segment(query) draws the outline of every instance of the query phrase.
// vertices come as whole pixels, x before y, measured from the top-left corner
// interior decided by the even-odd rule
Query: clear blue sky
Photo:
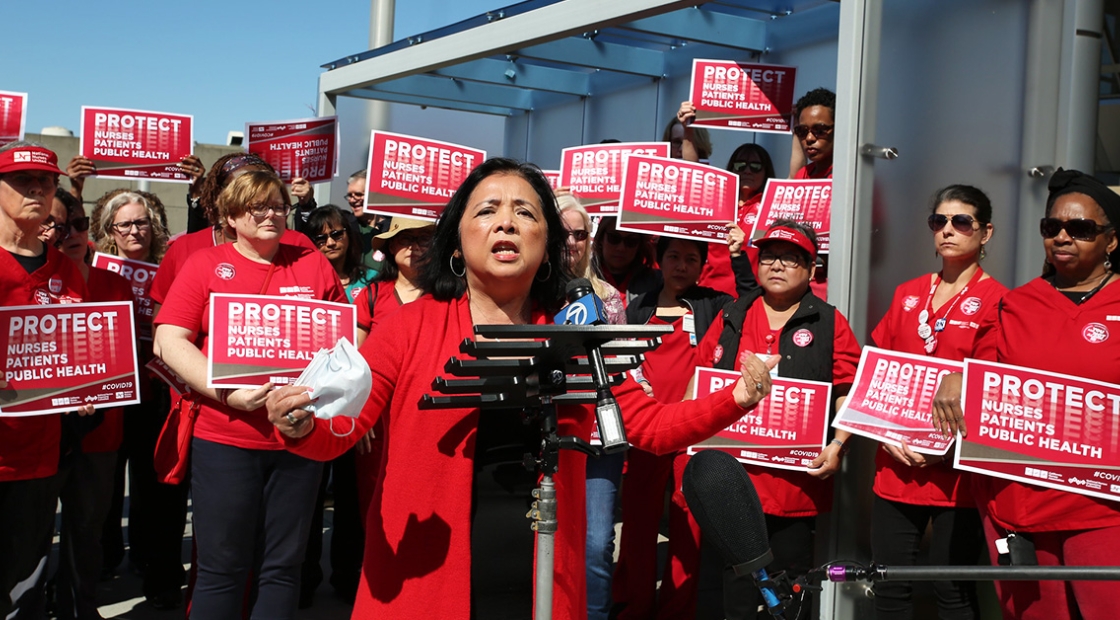
[[[263,121],[314,116],[321,64],[368,48],[369,2],[360,0],[318,0],[314,2],[243,0],[176,2],[145,0],[102,0],[80,3],[17,0],[3,3],[4,35],[0,42],[0,90],[28,92],[27,131],[37,134],[43,127],[59,125],[78,133],[81,105],[109,106],[195,115],[195,141],[224,144],[228,130],[242,130],[246,121]],[[436,28],[513,3],[517,0],[399,0],[396,8],[395,40]]]

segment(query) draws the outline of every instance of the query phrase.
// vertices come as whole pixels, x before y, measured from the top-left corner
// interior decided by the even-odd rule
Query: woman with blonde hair
[[[98,234],[96,241],[97,249],[104,253],[157,264],[165,254],[170,236],[165,224],[166,215],[162,204],[139,192],[123,191],[109,197],[102,208],[95,209],[94,216],[96,220],[95,229]]]

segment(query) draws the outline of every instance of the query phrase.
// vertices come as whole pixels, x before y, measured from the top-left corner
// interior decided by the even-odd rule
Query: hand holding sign
[[[962,437],[967,436],[967,432],[961,407],[962,379],[963,375],[959,373],[951,373],[943,377],[936,393],[933,404],[933,421],[935,429],[947,437],[954,437],[959,432]]]

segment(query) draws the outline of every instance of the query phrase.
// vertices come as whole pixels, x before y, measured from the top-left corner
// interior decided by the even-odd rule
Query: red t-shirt
[[[60,413],[22,417],[0,417],[0,482],[45,478],[56,474],[58,465],[61,436]],[[87,288],[78,269],[71,260],[49,245],[46,249],[46,264],[29,274],[8,251],[0,249],[0,304],[6,306],[39,305],[66,303],[81,303],[87,299]]]
[[[827,167],[822,167],[815,163],[809,163],[797,171],[793,178],[798,180],[805,179],[828,179],[832,178],[833,170],[833,162],[829,161]]]
[[[951,460],[926,468],[907,467],[880,449],[876,454],[876,472],[874,492],[885,499],[913,505],[963,507],[973,507],[974,503],[969,484],[971,474],[953,469]],[[947,318],[947,326],[938,336],[936,348],[931,355],[943,359],[960,361],[967,357],[972,357],[978,328],[988,315],[996,311],[999,301],[1008,290],[993,278],[986,278],[962,291],[955,301],[951,299],[940,307],[931,310],[930,326],[938,318]],[[934,282],[930,273],[904,283],[897,288],[887,312],[871,334],[872,343],[878,347],[911,354],[926,355],[924,340],[918,336],[918,315],[926,304],[931,305],[930,290]]]
[[[82,451],[88,454],[118,451],[123,439],[123,408],[118,407],[105,410],[102,423],[84,437],[82,443]],[[103,269],[90,267],[87,285],[89,293],[88,302],[133,301],[131,283],[120,275]],[[145,374],[142,370],[141,377]]]
[[[672,333],[661,337],[662,343],[659,347],[645,354],[645,360],[642,366],[643,375],[653,389],[654,396],[659,402],[666,403],[680,402],[684,397],[696,363],[695,355],[697,348],[690,343],[690,334],[683,330],[684,317],[669,317],[669,321],[655,315],[648,321],[648,325],[671,325],[675,329]]]
[[[354,293],[354,303],[356,307],[357,325],[360,329],[371,331],[376,319],[379,320],[402,305],[396,295],[394,282],[379,281],[372,283]],[[370,313],[370,297],[373,293],[373,317]]]
[[[156,303],[163,304],[172,283],[189,258],[195,253],[202,250],[214,247],[214,228],[208,228],[176,238],[170,245],[151,284],[150,296]],[[307,236],[290,229],[285,229],[280,241],[285,244],[294,245],[316,250],[313,244]]]
[[[812,516],[831,510],[833,481],[817,479],[803,472],[753,466],[745,466],[761,500],[764,513],[784,517],[797,517]],[[834,389],[853,384],[861,352],[859,345],[846,319],[838,310],[834,310],[835,317],[832,378]],[[758,299],[749,309],[743,323],[739,349],[740,355],[745,352],[766,353],[768,349],[780,355],[780,332],[770,330],[762,300]],[[724,325],[722,312],[709,329],[700,345],[697,355],[697,363],[704,366],[715,366],[715,351]],[[782,367],[779,363],[778,370],[780,376]]]
[[[1003,297],[1002,312],[992,313],[979,329],[975,354],[976,358],[1071,375],[1116,384],[1120,381],[1120,281],[1114,280],[1082,304],[1075,304],[1046,281],[1039,278],[1009,292]],[[977,504],[984,507],[995,523],[1007,529],[1024,532],[1077,530],[1120,526],[1120,503],[976,474],[972,485]],[[1084,335],[1086,326],[1092,323],[1103,326],[1106,333],[1117,330],[1118,336],[1091,344]]]
[[[292,296],[344,303],[348,300],[335,272],[325,257],[316,250],[282,243],[271,265],[254,262],[241,255],[232,243],[196,252],[182,267],[155,321],[155,325],[168,324],[189,329],[197,333],[196,344],[204,354],[207,350],[211,293],[261,294],[279,296]],[[264,407],[249,413],[234,409],[203,397],[194,432],[194,437],[240,448],[270,450],[283,448],[276,440]],[[225,276],[231,269],[234,274],[229,280],[218,276],[216,267],[222,264],[230,268],[222,271]],[[281,290],[292,288],[302,291],[297,295],[282,295]],[[276,267],[269,278],[269,273],[272,266]]]

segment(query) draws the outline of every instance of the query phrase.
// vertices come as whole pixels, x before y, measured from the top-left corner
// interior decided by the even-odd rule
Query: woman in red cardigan
[[[473,325],[506,324],[543,324],[561,304],[568,275],[564,260],[566,231],[547,181],[537,168],[506,159],[491,159],[474,170],[455,194],[441,216],[425,263],[424,288],[429,294],[397,311],[392,320],[376,326],[363,352],[373,372],[373,389],[351,436],[338,438],[301,408],[311,400],[305,387],[291,386],[274,391],[268,398],[269,416],[288,451],[318,459],[329,459],[345,450],[380,418],[387,429],[383,466],[367,521],[365,562],[353,617],[466,619],[472,617],[471,562],[477,550],[471,547],[472,486],[476,443],[488,441],[480,432],[478,409],[417,410],[418,402],[451,356],[458,356],[461,340],[473,336]],[[665,406],[647,397],[630,379],[615,390],[632,444],[652,452],[666,453],[707,437],[743,414],[743,408],[755,405],[770,388],[766,366],[752,354],[743,364],[744,380],[707,399]],[[585,518],[584,489],[585,455],[564,449],[556,478],[558,503],[553,610],[555,618],[584,618],[586,614],[584,579]],[[559,434],[589,438],[594,415],[591,406],[563,406],[559,412]]]

